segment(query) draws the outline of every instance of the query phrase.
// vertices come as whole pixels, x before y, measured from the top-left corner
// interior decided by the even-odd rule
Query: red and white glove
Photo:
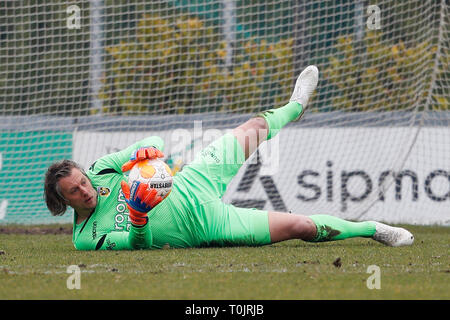
[[[138,162],[147,159],[151,160],[154,159],[159,158],[163,158],[164,156],[163,152],[162,152],[156,148],[152,147],[144,147],[137,149],[132,155],[129,161],[122,165],[122,172],[125,172],[131,170],[134,165]]]
[[[122,192],[123,191],[129,212],[130,219],[133,225],[140,227],[144,226],[148,222],[148,218],[147,213],[158,204],[162,201],[161,197],[157,195],[157,189],[148,189],[148,184],[143,183],[138,181],[134,181],[131,186],[131,190],[127,182],[123,181],[121,183]]]

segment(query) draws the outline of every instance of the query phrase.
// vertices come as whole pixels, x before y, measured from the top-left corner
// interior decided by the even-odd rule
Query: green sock
[[[374,235],[376,227],[374,222],[369,221],[361,222],[353,222],[344,220],[333,216],[327,215],[312,215],[308,217],[311,218],[315,224],[317,228],[317,236],[309,242],[319,242],[328,241],[341,240],[354,237],[371,237]]]
[[[288,104],[282,107],[265,111],[257,115],[264,118],[267,123],[269,128],[269,132],[267,137],[267,141],[268,140],[275,136],[286,124],[296,119],[301,114],[303,109],[302,105],[296,102],[289,102]]]

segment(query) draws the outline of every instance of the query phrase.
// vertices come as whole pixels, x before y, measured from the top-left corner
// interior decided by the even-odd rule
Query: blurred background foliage
[[[260,107],[261,97],[266,97],[267,104],[282,103],[280,96],[289,92],[291,84],[293,39],[287,39],[271,44],[264,40],[259,41],[255,39],[239,41],[234,50],[233,64],[229,67],[225,65],[226,45],[213,27],[207,27],[198,17],[180,16],[172,21],[157,15],[145,14],[139,22],[133,42],[124,42],[107,48],[108,56],[104,86],[100,96],[104,102],[104,113],[134,114],[140,112],[153,113],[185,113],[215,111],[248,111],[249,107],[255,111]]]
[[[440,1],[430,7],[417,0],[401,2],[379,1],[383,14],[382,29],[366,33],[362,40],[355,39],[355,1],[345,0],[307,1],[235,0],[236,16],[235,36],[231,66],[225,63],[227,52],[223,33],[222,0],[103,0],[103,21],[104,71],[100,96],[103,106],[100,111],[91,108],[90,58],[90,17],[91,1],[83,0],[73,2],[24,0],[20,1],[1,1],[0,6],[0,115],[26,115],[43,114],[63,116],[82,116],[101,112],[111,115],[190,113],[217,111],[224,112],[254,112],[284,104],[289,98],[296,76],[307,64],[317,64],[322,71],[313,111],[344,110],[348,111],[387,110],[411,110],[413,104],[422,109],[425,99],[432,99],[432,110],[449,110],[448,88],[449,70],[448,33],[444,34],[446,44],[442,47],[440,58],[436,60],[437,38],[425,36],[429,30],[419,25],[425,18],[433,20],[437,31],[440,19]],[[81,29],[68,30],[66,26],[66,7],[76,3],[81,9]],[[433,76],[436,86],[430,90]]]
[[[394,44],[387,41],[382,41],[383,34],[378,31],[371,31],[366,33],[361,49],[354,37],[340,37],[335,46],[335,51],[329,59],[329,64],[324,72],[324,77],[333,84],[335,92],[332,100],[334,106],[342,110],[351,111],[374,111],[412,110],[417,107],[419,111],[423,111],[422,103],[428,96],[432,82],[432,74],[437,46],[431,44],[428,40],[407,45],[402,40]],[[437,93],[432,96],[436,110],[448,110],[449,102],[448,97]],[[437,79],[449,68],[449,56],[443,56],[440,60]],[[420,94],[417,94],[417,87],[421,87]]]
[[[86,114],[89,106],[89,51],[90,43],[89,28],[78,30],[71,30],[67,28],[66,23],[68,3],[59,1],[22,0],[24,1],[0,1],[0,115],[34,115],[38,114],[77,115]],[[83,13],[89,11],[89,1],[81,1],[77,3]],[[81,25],[89,26],[89,15],[81,15]]]

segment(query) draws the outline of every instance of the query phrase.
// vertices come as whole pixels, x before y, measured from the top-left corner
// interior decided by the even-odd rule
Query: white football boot
[[[395,227],[390,226],[379,222],[374,221],[376,227],[376,231],[372,238],[375,240],[388,246],[396,247],[403,246],[407,246],[411,245],[414,241],[414,237],[412,233],[403,228]]]
[[[313,65],[310,65],[302,71],[297,79],[290,101],[291,102],[293,101],[302,104],[302,112],[295,121],[299,120],[302,116],[306,109],[309,100],[317,85],[319,77],[319,72],[317,67]]]

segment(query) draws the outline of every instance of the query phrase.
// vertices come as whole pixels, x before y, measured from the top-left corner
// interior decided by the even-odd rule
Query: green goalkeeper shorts
[[[152,221],[153,211],[165,210],[167,214],[171,211],[177,216],[173,219],[165,219],[165,230],[172,232],[170,239],[162,239],[158,241],[156,232],[153,233],[156,242],[165,242],[176,247],[221,246],[246,245],[250,246],[265,245],[270,243],[270,237],[267,211],[247,208],[239,208],[229,204],[225,204],[222,199],[228,185],[245,161],[245,155],[240,145],[234,135],[227,133],[206,147],[193,160],[174,176],[174,185],[170,195],[150,213],[150,223]],[[176,221],[177,226],[169,226],[168,221]]]

